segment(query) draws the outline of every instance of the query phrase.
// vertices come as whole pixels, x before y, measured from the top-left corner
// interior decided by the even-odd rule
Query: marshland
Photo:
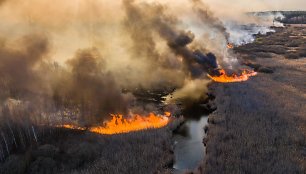
[[[113,2],[105,0],[63,0],[31,0],[23,2],[16,0],[1,0],[0,6],[0,174],[45,174],[66,173],[75,174],[116,173],[120,174],[131,173],[217,174],[272,173],[306,173],[306,80],[306,24],[305,2],[301,0],[256,2],[249,0],[236,2],[216,0],[180,0],[176,1],[124,0]]]

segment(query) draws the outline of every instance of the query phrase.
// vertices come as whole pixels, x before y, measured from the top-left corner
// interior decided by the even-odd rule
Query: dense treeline
[[[264,12],[255,12],[247,13],[253,15],[255,14],[257,16],[266,16],[271,14],[276,16],[276,20],[281,22],[285,24],[306,24],[306,11],[268,11]],[[281,14],[285,17],[284,18],[280,18],[277,14]]]
[[[280,12],[286,17],[280,21],[283,23],[288,24],[306,24],[306,11],[287,11],[285,12]]]

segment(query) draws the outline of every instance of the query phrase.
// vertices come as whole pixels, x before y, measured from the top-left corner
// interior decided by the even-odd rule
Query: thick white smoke
[[[245,13],[240,16],[243,16],[243,21],[231,20],[225,20],[223,21],[226,28],[226,30],[229,34],[229,42],[232,43],[237,46],[254,42],[256,34],[260,34],[264,35],[270,32],[275,32],[275,30],[271,27],[283,27],[284,25],[280,22],[278,22],[282,19],[284,19],[284,15],[279,12],[252,12],[248,13]]]
[[[254,34],[260,34],[264,35],[268,33],[269,32],[275,32],[275,30],[271,28],[269,27],[271,26],[264,26],[252,24],[246,25],[242,25],[235,22],[230,22],[228,21],[224,23],[230,36],[229,38],[229,42],[232,43],[237,46],[254,42],[255,38]]]
[[[254,15],[250,17],[240,17],[242,9],[235,13],[226,8],[222,9],[222,4],[219,4],[219,10],[211,1],[191,0],[168,1],[138,0],[131,1],[127,0],[122,1],[94,0],[83,1],[57,0],[52,1],[44,0],[31,0],[25,1],[11,0],[1,2],[0,21],[0,37],[1,43],[4,47],[0,50],[3,67],[14,67],[19,70],[12,73],[2,72],[11,84],[8,88],[15,87],[2,94],[5,98],[10,97],[14,98],[22,96],[26,92],[36,95],[37,88],[41,90],[40,94],[52,98],[60,98],[59,102],[68,101],[67,98],[83,103],[84,98],[89,98],[94,101],[101,101],[94,95],[101,89],[107,89],[111,88],[115,97],[106,97],[106,93],[99,93],[104,99],[112,100],[121,99],[122,107],[126,105],[125,97],[121,95],[121,89],[126,88],[134,89],[138,87],[153,88],[173,85],[174,87],[184,89],[186,80],[190,82],[196,79],[207,80],[206,75],[210,70],[218,67],[231,68],[237,63],[236,56],[225,47],[229,41],[237,45],[253,42],[253,34],[270,32],[268,24],[272,17],[268,16],[267,20],[254,19]],[[66,74],[61,74],[59,79],[53,77],[53,72],[41,73],[39,67],[45,65],[55,65],[55,72],[60,66]],[[87,102],[86,107],[96,109],[98,114],[103,110],[109,111],[102,106],[105,102],[100,102],[101,106],[95,102]],[[50,74],[50,80],[45,80],[41,74]],[[80,95],[71,95],[71,89],[77,90]],[[62,87],[59,80],[71,83]],[[22,78],[23,81],[18,80],[20,76],[24,76],[26,71],[27,78]],[[96,88],[88,83],[97,83]],[[6,57],[14,57],[15,62]],[[25,57],[29,59],[30,63],[22,63],[27,61]],[[117,111],[112,104],[111,110]],[[248,20],[255,25],[249,25]],[[42,69],[47,71],[49,69],[44,67]],[[19,41],[23,39],[26,44]],[[127,110],[123,107],[119,110]],[[33,36],[28,33],[35,33]],[[77,88],[83,85],[82,89]],[[103,60],[103,65],[99,60]]]

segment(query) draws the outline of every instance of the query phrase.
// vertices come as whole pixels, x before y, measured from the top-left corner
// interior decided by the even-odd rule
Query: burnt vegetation
[[[274,33],[270,33],[266,35],[257,35],[255,42],[238,47],[234,49],[238,53],[244,54],[246,59],[265,58],[271,58],[276,55],[282,56],[288,59],[297,59],[306,57],[306,45],[305,47],[306,39],[306,27],[292,27],[288,26],[284,28],[275,28],[276,32]]]

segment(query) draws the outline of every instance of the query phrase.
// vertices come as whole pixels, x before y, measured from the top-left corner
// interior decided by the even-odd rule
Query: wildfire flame
[[[234,47],[234,45],[230,43],[228,43],[227,46],[228,49],[233,49]]]
[[[224,69],[220,69],[219,72],[222,75],[218,76],[212,76],[208,74],[208,77],[212,79],[213,81],[223,83],[228,83],[241,82],[246,81],[252,76],[256,76],[257,74],[258,73],[250,70],[243,70],[241,74],[241,75],[234,74],[232,75],[228,75]]]
[[[157,115],[153,113],[150,113],[150,114],[146,116],[142,116],[137,114],[132,114],[132,116],[126,119],[120,114],[111,114],[112,118],[111,120],[104,123],[103,125],[99,126],[92,127],[88,129],[91,133],[92,132],[100,134],[117,134],[130,132],[137,131],[154,128],[160,128],[165,126],[169,123],[171,114],[170,112],[165,112],[164,115]],[[69,129],[84,130],[86,130],[86,128],[66,124],[61,126],[61,127]]]
[[[81,127],[73,125],[67,124],[63,124],[65,125],[58,126],[56,127],[60,127],[68,129],[82,130],[86,130],[86,128]]]

